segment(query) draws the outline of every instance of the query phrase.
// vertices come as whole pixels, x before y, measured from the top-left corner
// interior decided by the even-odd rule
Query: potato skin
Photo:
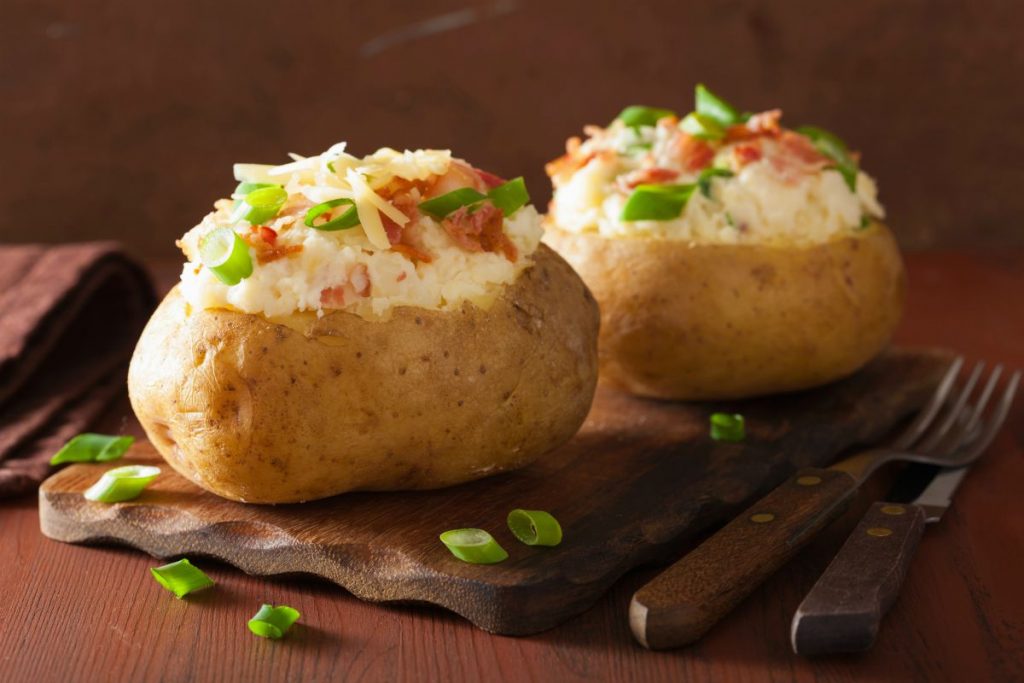
[[[890,230],[879,222],[864,229],[819,245],[785,247],[753,245],[694,245],[680,241],[644,239],[611,239],[589,234],[573,234],[548,225],[544,239],[570,262],[591,289],[601,308],[599,367],[602,379],[641,396],[682,400],[734,399],[813,387],[849,375],[875,356],[887,343],[902,314],[905,291],[905,274],[899,251]]]
[[[598,312],[593,297],[569,266],[543,244],[534,255],[534,263],[485,310],[468,303],[454,313],[399,307],[388,321],[368,321],[347,312],[332,312],[319,319],[312,313],[300,313],[272,322],[261,316],[223,310],[189,311],[176,287],[157,309],[140,339],[128,371],[131,405],[150,439],[172,467],[202,487],[228,499],[254,503],[278,503],[311,500],[353,490],[425,489],[450,485],[524,466],[571,438],[588,413],[596,383]]]

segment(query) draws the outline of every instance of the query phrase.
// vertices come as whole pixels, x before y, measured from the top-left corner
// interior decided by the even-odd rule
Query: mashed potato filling
[[[487,308],[504,285],[512,283],[531,262],[542,233],[540,217],[528,203],[506,216],[484,202],[442,219],[421,213],[418,203],[461,187],[471,187],[483,193],[503,181],[452,157],[450,152],[438,150],[397,151],[384,148],[362,159],[346,154],[343,142],[316,157],[299,158],[279,167],[241,163],[234,168],[238,181],[283,187],[288,197],[274,217],[254,223],[239,217],[238,203],[246,200],[243,193],[215,202],[215,209],[177,242],[188,259],[181,274],[181,293],[194,309],[224,308],[273,317],[304,311],[346,310],[369,319],[385,318],[396,305],[442,310],[458,308],[466,301]],[[201,260],[200,243],[207,234],[227,226],[246,241],[252,263],[252,274],[233,285],[226,284]],[[326,213],[324,219],[335,218],[354,206],[360,223],[348,228],[329,232],[305,225],[306,212],[320,203],[339,199],[352,200]],[[499,229],[502,248],[487,248],[497,238],[482,242],[478,235],[485,216],[492,232]]]
[[[743,123],[729,127],[717,140],[702,139],[686,133],[675,116],[665,116],[652,125],[627,125],[618,118],[606,128],[587,126],[588,139],[570,138],[566,155],[547,166],[555,188],[549,217],[559,229],[574,233],[596,233],[606,237],[647,237],[715,244],[824,242],[843,232],[857,230],[884,215],[873,179],[858,169],[852,187],[826,156],[817,151],[809,138],[777,125],[781,113],[776,110],[752,116]],[[654,220],[623,220],[623,209],[638,185],[692,185],[703,179],[703,186],[694,190],[677,218]]]

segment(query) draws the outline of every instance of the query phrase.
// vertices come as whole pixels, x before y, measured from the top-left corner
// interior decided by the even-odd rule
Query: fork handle
[[[870,649],[877,635],[881,620],[897,596],[925,527],[925,512],[920,506],[879,502],[873,505],[797,609],[792,622],[791,639],[794,652],[805,656],[845,652],[858,652]]]
[[[636,639],[649,649],[664,649],[693,643],[770,576],[802,546],[842,512],[858,485],[853,477],[839,470],[804,469],[797,473],[638,591],[633,597],[630,607],[630,625]]]

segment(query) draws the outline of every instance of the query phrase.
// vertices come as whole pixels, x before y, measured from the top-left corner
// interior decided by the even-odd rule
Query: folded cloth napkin
[[[49,459],[63,443],[86,428],[125,387],[125,367],[134,345],[155,303],[155,293],[146,272],[113,242],[59,245],[0,245],[0,498],[32,490],[50,473]]]

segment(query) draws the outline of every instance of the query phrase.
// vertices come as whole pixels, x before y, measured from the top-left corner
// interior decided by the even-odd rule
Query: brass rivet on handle
[[[866,533],[871,536],[878,537],[887,537],[893,533],[891,529],[884,527],[874,527],[868,529]]]
[[[895,516],[901,515],[905,513],[906,509],[904,507],[897,505],[886,505],[881,508],[881,512],[888,515]]]
[[[750,516],[750,521],[760,524],[770,522],[775,519],[775,515],[771,513],[756,513]]]
[[[820,477],[811,475],[806,475],[800,477],[796,479],[796,484],[803,486],[813,486],[821,483],[822,479]]]

